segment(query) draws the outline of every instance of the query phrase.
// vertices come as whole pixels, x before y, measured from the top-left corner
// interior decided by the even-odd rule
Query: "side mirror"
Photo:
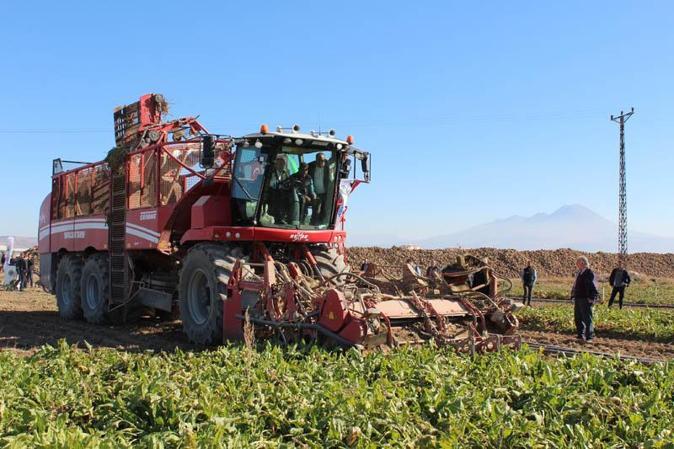
[[[53,175],[60,173],[64,171],[63,166],[62,160],[60,158],[58,159],[54,159],[53,162]]]
[[[212,135],[204,135],[202,143],[202,148],[200,165],[204,168],[211,168],[214,166],[215,158],[215,144]]]
[[[370,162],[369,155],[367,152],[361,160],[361,167],[363,174],[364,180],[367,182],[371,181],[370,180]]]

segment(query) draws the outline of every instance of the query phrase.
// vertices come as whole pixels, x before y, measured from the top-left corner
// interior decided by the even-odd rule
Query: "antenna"
[[[619,124],[620,133],[619,168],[619,218],[618,241],[618,263],[620,267],[627,268],[628,251],[627,230],[626,174],[625,159],[625,152],[624,131],[625,123],[634,113],[634,108],[632,107],[630,112],[625,113],[621,111],[619,116],[615,116],[611,115],[610,120]]]

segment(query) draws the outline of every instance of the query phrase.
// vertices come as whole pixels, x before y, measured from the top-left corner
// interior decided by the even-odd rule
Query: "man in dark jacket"
[[[364,275],[368,272],[370,265],[369,259],[365,258],[360,267],[361,276],[362,275]]]
[[[631,283],[631,279],[626,269],[621,265],[621,266],[614,268],[611,273],[609,278],[609,282],[612,287],[612,291],[608,304],[609,309],[611,307],[617,294],[619,295],[619,308],[622,309],[625,289]]]
[[[309,163],[309,173],[312,178],[315,196],[312,212],[312,225],[326,224],[330,217],[328,215],[330,207],[327,203],[330,198],[330,193],[333,188],[335,169],[335,164],[333,160],[328,161],[323,153],[317,153],[315,161]]]
[[[303,162],[300,163],[298,172],[290,176],[291,196],[291,224],[295,225],[306,224],[308,212],[308,208],[312,203],[316,197],[314,190],[312,177],[309,174],[308,165]]]
[[[577,259],[576,264],[578,271],[571,293],[571,298],[574,302],[574,313],[577,332],[577,338],[590,343],[594,337],[593,318],[593,313],[592,308],[599,295],[595,282],[594,274],[589,267],[589,260],[585,256],[581,256]]]
[[[276,156],[269,180],[269,214],[274,217],[275,223],[288,224],[289,206],[289,199],[290,195],[287,183],[287,181],[290,176],[289,172],[286,167],[286,161],[281,154]]]
[[[25,279],[26,263],[22,256],[19,256],[16,260],[15,264],[18,277],[18,282],[19,290],[22,291],[25,285]]]
[[[438,287],[438,277],[440,273],[440,269],[435,260],[433,259],[429,265],[426,270],[426,276],[429,280],[429,285],[434,289]]]
[[[521,276],[522,281],[523,285],[523,298],[522,300],[523,304],[530,305],[531,301],[532,293],[535,283],[537,279],[537,275],[536,271],[529,262],[527,265],[524,269]]]
[[[26,260],[26,271],[25,275],[26,279],[25,285],[26,287],[31,286],[29,287],[34,287],[33,278],[34,263],[32,257],[27,257]]]

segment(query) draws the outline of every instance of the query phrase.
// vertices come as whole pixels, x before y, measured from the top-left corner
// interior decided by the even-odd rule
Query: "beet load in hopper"
[[[194,116],[166,121],[167,103],[160,94],[147,94],[134,103],[114,110],[115,146],[103,161],[64,168],[70,161],[55,159],[51,191],[40,208],[39,247],[42,285],[56,295],[59,313],[65,319],[84,319],[94,324],[127,319],[143,311],[180,318],[186,335],[195,344],[210,345],[251,336],[287,341],[316,339],[332,345],[369,347],[430,340],[465,351],[491,350],[503,343],[515,343],[517,323],[511,312],[511,304],[498,295],[498,280],[487,264],[471,257],[431,279],[416,276],[412,266],[402,266],[400,279],[382,277],[374,268],[360,275],[352,272],[346,261],[345,224],[349,195],[362,183],[370,182],[371,154],[356,147],[351,136],[339,139],[334,132],[302,132],[299,127],[270,129],[263,124],[258,132],[239,137],[209,132]]]

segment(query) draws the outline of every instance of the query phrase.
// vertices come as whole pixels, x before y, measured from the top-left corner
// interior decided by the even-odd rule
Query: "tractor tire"
[[[88,258],[85,262],[82,270],[81,283],[81,307],[85,321],[96,324],[101,324],[107,320],[108,305],[110,296],[109,279],[109,266],[107,258],[103,255],[97,254]]]
[[[190,250],[184,260],[179,279],[179,309],[184,331],[190,341],[199,345],[213,345],[223,342],[223,300],[227,300],[227,288],[232,269],[237,259],[242,258],[243,254],[242,250],[236,247],[206,243],[195,245]]]
[[[57,269],[56,284],[56,296],[59,315],[62,319],[73,320],[78,319],[82,317],[81,301],[81,288],[82,262],[78,257],[72,256],[64,256],[60,261]]]
[[[343,254],[338,254],[337,249],[328,247],[324,245],[320,245],[311,249],[312,254],[316,260],[319,270],[325,279],[329,279],[338,274],[344,272],[350,272],[350,266],[346,264]],[[335,283],[339,284],[344,283],[346,279],[344,278],[338,278]]]

